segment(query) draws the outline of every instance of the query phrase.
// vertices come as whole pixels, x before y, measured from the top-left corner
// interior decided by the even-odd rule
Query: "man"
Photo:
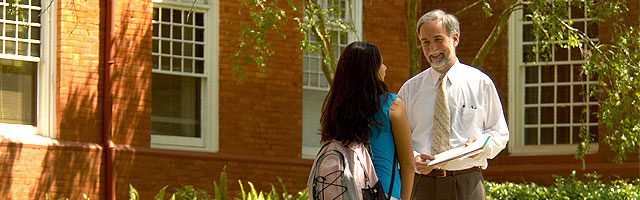
[[[455,51],[460,38],[459,23],[455,17],[440,10],[434,10],[423,15],[417,23],[417,33],[422,45],[423,53],[431,67],[405,82],[398,94],[406,103],[407,114],[411,125],[416,169],[412,199],[485,199],[485,194],[481,169],[487,169],[487,159],[493,159],[506,145],[509,135],[500,100],[493,82],[488,76],[477,69],[459,62]],[[428,167],[428,161],[435,159],[431,156],[450,149],[463,147],[477,140],[485,141],[489,135],[491,137],[484,149],[479,153],[470,157],[452,161],[436,166]]]

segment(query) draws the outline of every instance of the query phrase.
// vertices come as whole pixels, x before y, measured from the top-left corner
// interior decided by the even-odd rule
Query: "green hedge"
[[[555,183],[548,187],[536,185],[535,183],[523,184],[507,183],[501,183],[485,182],[485,186],[487,195],[487,199],[493,200],[494,199],[504,200],[511,199],[523,200],[552,199],[558,199],[575,200],[573,199],[589,200],[626,199],[631,200],[640,199],[640,178],[633,181],[617,180],[607,183],[600,181],[601,176],[596,173],[589,174],[585,174],[585,181],[581,181],[577,176],[574,170],[571,175],[566,178],[555,176]]]
[[[533,183],[525,184],[485,182],[487,199],[492,200],[528,200],[549,199],[572,200],[576,199],[587,200],[616,200],[620,199],[625,200],[631,200],[640,199],[640,178],[633,181],[617,180],[608,183],[604,183],[600,180],[601,176],[596,173],[585,174],[585,181],[581,181],[577,176],[574,170],[569,177],[565,178],[559,176],[555,176],[555,183],[550,186],[540,186]],[[168,195],[170,200],[225,200],[229,199],[246,200],[306,200],[308,194],[306,189],[294,194],[289,194],[280,179],[280,184],[282,188],[280,193],[272,184],[271,191],[267,192],[256,191],[252,183],[248,182],[248,188],[239,180],[241,191],[233,197],[227,196],[226,181],[226,174],[224,170],[220,173],[220,184],[214,182],[215,195],[211,196],[201,189],[195,188],[191,186],[184,186],[181,188],[174,188],[175,193]],[[154,199],[159,200],[165,199],[166,186],[158,192]],[[130,199],[135,200],[139,199],[137,191],[131,185],[130,190]]]

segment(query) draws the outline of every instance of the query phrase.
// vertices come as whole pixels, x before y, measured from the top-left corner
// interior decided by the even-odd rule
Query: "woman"
[[[338,140],[345,144],[349,144],[353,142],[370,143],[373,156],[372,160],[379,180],[383,186],[385,193],[390,194],[389,189],[393,168],[395,172],[393,191],[390,196],[399,199],[410,199],[415,169],[412,150],[412,143],[409,124],[403,102],[397,95],[389,93],[387,85],[383,82],[385,75],[386,67],[382,62],[382,57],[376,45],[366,42],[353,42],[345,48],[339,59],[333,83],[323,105],[321,120],[322,141]],[[399,155],[397,161],[400,165],[400,170],[392,166],[395,152]]]

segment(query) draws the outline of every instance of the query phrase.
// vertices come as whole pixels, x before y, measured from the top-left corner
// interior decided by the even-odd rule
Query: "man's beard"
[[[427,60],[432,68],[433,68],[437,71],[442,71],[447,67],[449,66],[452,59],[449,57],[445,55],[444,51],[438,51],[440,52],[433,53],[429,55]],[[430,57],[435,56],[440,56],[438,55],[442,54],[442,58],[433,59]]]

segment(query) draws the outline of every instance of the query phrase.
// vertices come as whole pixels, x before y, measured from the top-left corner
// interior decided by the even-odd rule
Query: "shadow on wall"
[[[104,198],[104,156],[102,147],[102,115],[104,92],[104,75],[103,71],[105,28],[105,1],[90,0],[86,1],[59,2],[59,6],[58,51],[65,47],[72,47],[58,56],[58,100],[57,113],[59,144],[42,148],[26,149],[20,144],[9,143],[0,154],[0,170],[7,173],[0,174],[0,198],[24,198],[15,195],[28,195],[28,199],[44,199],[47,193],[52,199],[64,198],[81,199],[84,193],[93,199]],[[152,1],[121,1],[115,6],[115,31],[121,31],[114,36],[115,58],[116,63],[113,67],[113,134],[115,143],[149,147],[151,88],[151,15],[141,16],[133,10],[151,9]],[[126,179],[128,172],[117,174],[127,185],[117,185],[119,193],[126,194],[129,180]],[[96,3],[99,10],[99,16],[85,15],[96,9]],[[11,190],[17,186],[28,188],[23,191]],[[128,157],[127,164],[134,162],[135,157]],[[20,182],[15,181],[16,176],[24,176]],[[99,17],[98,21],[81,16]],[[28,155],[23,152],[30,151]]]
[[[22,144],[10,143],[5,147],[1,147],[6,149],[0,155],[0,163],[1,161],[0,168],[1,172],[13,172],[16,162],[17,158],[19,158],[21,153],[22,148]],[[7,197],[11,195],[10,190],[12,185],[13,177],[13,173],[2,173],[0,176],[0,197]]]

